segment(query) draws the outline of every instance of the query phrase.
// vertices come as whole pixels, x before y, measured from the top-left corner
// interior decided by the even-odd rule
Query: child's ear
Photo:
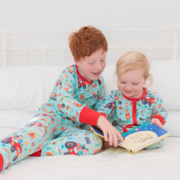
[[[74,61],[77,66],[79,66],[80,62],[81,61],[78,61],[74,56]]]
[[[77,66],[77,61],[75,57],[73,57],[75,63]]]
[[[76,65],[77,67],[79,65],[79,61],[77,61],[77,60],[74,56],[74,62]]]
[[[144,84],[145,85],[146,84],[148,79],[145,79]]]
[[[149,81],[148,77],[145,81],[143,86],[146,87],[148,87]]]

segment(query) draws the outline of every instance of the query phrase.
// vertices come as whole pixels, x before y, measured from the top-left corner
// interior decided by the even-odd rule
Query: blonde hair
[[[121,56],[116,64],[116,72],[117,76],[119,76],[129,71],[139,69],[143,69],[144,71],[143,73],[145,80],[150,80],[150,85],[151,85],[153,81],[153,77],[152,76],[149,72],[151,66],[148,59],[142,52],[136,51],[130,51],[125,53]]]

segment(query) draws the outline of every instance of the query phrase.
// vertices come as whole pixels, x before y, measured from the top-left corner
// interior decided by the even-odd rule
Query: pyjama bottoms
[[[102,140],[96,135],[90,131],[81,129],[81,128],[75,126],[71,121],[67,120],[63,120],[56,118],[52,117],[48,114],[38,114],[22,129],[1,139],[0,140],[0,171],[5,168],[14,163],[30,155],[35,156],[42,156],[65,155],[91,155],[95,154],[101,150],[102,146]]]

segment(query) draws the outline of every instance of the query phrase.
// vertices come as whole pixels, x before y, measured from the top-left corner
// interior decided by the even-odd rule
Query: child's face
[[[119,76],[118,75],[118,79],[117,83],[119,91],[126,96],[130,98],[138,98],[142,95],[143,91],[143,87],[144,87],[146,81],[143,75],[143,70],[141,69],[135,69],[137,70],[132,70]]]
[[[99,50],[89,56],[87,56],[83,58],[79,61],[76,61],[76,59],[74,59],[75,62],[78,67],[78,69],[80,73],[83,77],[89,81],[95,80],[99,79],[99,78],[103,71],[106,65],[106,59],[105,61],[106,56],[106,52],[103,53],[103,50]]]

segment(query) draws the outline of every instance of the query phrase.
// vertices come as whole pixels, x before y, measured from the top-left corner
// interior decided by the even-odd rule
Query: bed
[[[173,33],[172,44],[165,46],[157,46],[153,45],[145,46],[111,46],[110,49],[120,49],[129,50],[146,48],[148,56],[152,53],[152,49],[169,48],[172,52],[172,57],[168,60],[154,60],[151,62],[152,66],[151,73],[154,78],[153,85],[149,88],[158,92],[160,96],[164,101],[164,105],[169,115],[164,128],[170,132],[170,136],[166,140],[163,148],[155,150],[141,151],[134,155],[129,154],[127,151],[121,148],[111,148],[103,151],[93,156],[62,156],[40,157],[29,157],[20,161],[4,170],[0,174],[0,179],[5,180],[15,179],[22,180],[42,179],[44,180],[52,178],[59,179],[136,179],[140,180],[161,179],[167,180],[172,179],[179,179],[180,175],[180,86],[179,80],[180,74],[180,66],[178,43],[178,38],[179,27],[171,29]],[[33,48],[25,46],[21,47],[9,47],[7,38],[10,33],[2,31],[2,66],[0,69],[0,138],[16,131],[24,126],[33,116],[40,105],[47,100],[56,80],[60,73],[71,61],[66,61],[68,48],[64,46],[58,47],[49,47],[45,46]],[[110,91],[117,88],[113,78],[113,74],[115,69],[115,63],[109,63],[103,73],[107,89],[107,96]],[[29,65],[25,63],[28,56],[28,51],[33,49],[42,51],[42,64]],[[53,49],[62,51],[61,54],[62,64],[48,64],[46,57],[48,49]],[[17,64],[10,65],[8,58],[12,57],[7,55],[13,50],[22,52],[22,64]]]

